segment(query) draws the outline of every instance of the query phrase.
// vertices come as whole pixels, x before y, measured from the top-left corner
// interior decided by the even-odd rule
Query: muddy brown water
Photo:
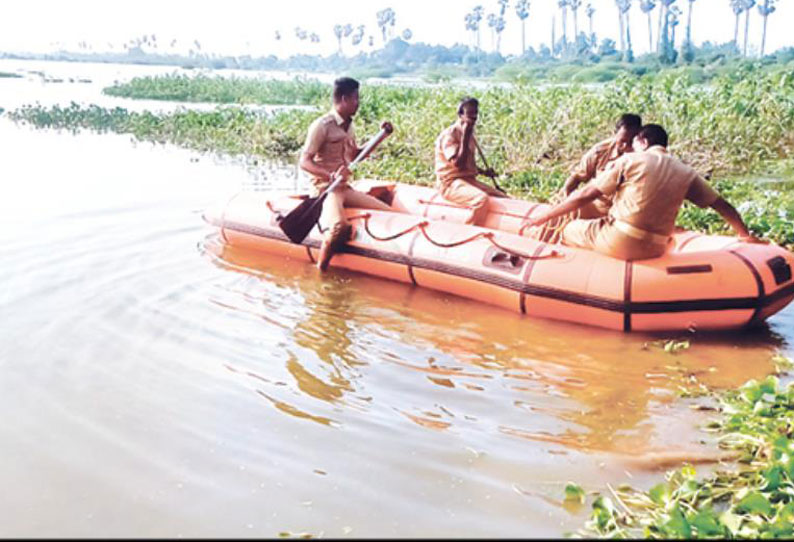
[[[283,533],[336,537],[557,537],[581,527],[589,508],[562,505],[563,488],[571,480],[594,492],[625,482],[645,488],[661,480],[663,472],[638,468],[629,458],[649,452],[670,451],[695,454],[717,450],[711,437],[698,428],[712,414],[696,412],[676,392],[691,374],[708,385],[730,387],[771,373],[774,353],[791,354],[794,313],[789,307],[753,333],[684,336],[623,334],[526,317],[432,291],[338,270],[320,278],[311,265],[228,248],[200,218],[203,208],[238,191],[292,187],[292,167],[252,167],[243,161],[133,141],[127,136],[33,130],[0,116],[3,186],[0,202],[0,365],[0,410],[4,415],[0,430],[0,534],[4,536],[273,537]],[[692,347],[673,355],[665,352],[654,340],[690,338]]]

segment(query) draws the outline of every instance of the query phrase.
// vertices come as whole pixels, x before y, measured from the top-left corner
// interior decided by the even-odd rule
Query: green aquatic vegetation
[[[115,84],[103,90],[106,95],[137,99],[146,99],[189,102],[206,102],[224,104],[233,104],[314,105],[327,100],[330,87],[315,80],[297,78],[291,81],[270,80],[230,77],[209,77],[205,75],[190,76],[173,74],[164,76],[151,76],[134,78],[128,82]]]
[[[711,395],[718,405],[722,417],[709,423],[704,429],[719,434],[719,448],[734,454],[738,461],[737,465],[729,469],[720,469],[705,477],[699,477],[695,469],[688,465],[676,471],[668,472],[664,481],[643,492],[625,485],[610,491],[611,496],[599,495],[593,500],[591,517],[579,535],[618,538],[787,538],[794,536],[794,384],[782,385],[775,375],[761,381],[750,381],[739,389]],[[791,368],[791,361],[781,357],[777,367]]]
[[[360,139],[377,132],[382,120],[391,120],[396,131],[359,170],[358,174],[428,185],[434,182],[433,146],[438,133],[455,120],[457,103],[464,93],[477,96],[482,104],[478,135],[490,165],[502,174],[498,183],[515,196],[546,202],[559,189],[571,168],[592,144],[612,133],[615,119],[626,111],[640,112],[646,121],[664,124],[672,135],[670,151],[712,179],[719,191],[739,208],[752,231],[785,246],[794,246],[794,195],[787,184],[747,181],[750,175],[786,174],[792,170],[789,157],[794,144],[794,71],[766,72],[749,67],[714,79],[708,88],[694,83],[687,73],[637,77],[622,74],[612,83],[592,89],[581,85],[538,87],[523,84],[476,89],[456,87],[421,88],[407,85],[364,85],[355,126]],[[121,108],[109,109],[73,104],[67,107],[28,106],[12,113],[12,118],[42,127],[91,129],[130,133],[143,140],[170,142],[201,150],[245,154],[255,158],[296,160],[311,120],[330,105],[330,85],[305,80],[273,81],[176,76],[137,79],[107,90],[137,97],[230,103],[299,103],[315,105],[315,111],[286,110],[268,116],[229,105],[213,111],[178,111],[168,114],[134,113]],[[679,227],[710,233],[729,233],[726,224],[712,211],[685,205],[678,219]]]
[[[21,78],[22,76],[18,74],[7,72],[0,72],[0,78]]]

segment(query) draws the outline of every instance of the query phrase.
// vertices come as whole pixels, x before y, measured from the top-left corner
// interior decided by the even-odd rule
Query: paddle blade
[[[299,205],[280,220],[279,225],[282,230],[289,239],[294,243],[300,244],[306,237],[315,225],[319,219],[322,211],[322,204],[325,197],[325,193],[319,197],[315,198],[309,198],[301,202]]]

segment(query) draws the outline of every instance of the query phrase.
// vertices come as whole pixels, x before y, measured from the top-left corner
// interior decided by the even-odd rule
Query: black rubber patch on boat
[[[671,266],[666,268],[668,274],[685,274],[708,273],[712,272],[714,270],[710,264],[703,264],[701,265],[675,266]]]
[[[485,251],[482,263],[485,267],[497,269],[514,274],[520,273],[524,266],[526,259],[514,254],[510,254],[496,247],[491,246]]]
[[[632,328],[631,323],[632,306],[631,305],[631,295],[633,272],[633,262],[629,261],[625,261],[624,286],[624,322],[623,324],[624,332],[630,332]]]
[[[764,284],[759,272],[753,263],[748,258],[736,251],[730,250],[729,252],[739,258],[750,270],[755,280],[758,290],[758,296],[754,311],[750,319],[747,324],[747,326],[751,326],[756,323],[761,312],[764,306],[765,289]]]
[[[782,256],[777,256],[767,261],[767,264],[770,268],[775,279],[776,285],[780,285],[792,279],[792,271],[790,266]]]

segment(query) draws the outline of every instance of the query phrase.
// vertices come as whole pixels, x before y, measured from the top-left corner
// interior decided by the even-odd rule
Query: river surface
[[[335,537],[558,537],[582,527],[590,508],[563,505],[563,488],[571,480],[593,493],[623,483],[648,488],[664,476],[633,461],[646,452],[709,453],[717,450],[712,437],[698,428],[709,418],[676,394],[691,374],[708,385],[733,387],[773,371],[773,354],[792,355],[794,312],[790,306],[756,332],[704,336],[624,334],[535,319],[407,285],[334,270],[321,278],[311,265],[225,248],[201,218],[202,209],[239,191],[293,187],[294,166],[252,166],[250,162],[135,141],[128,136],[31,129],[0,115],[3,196],[0,200],[0,365],[0,451],[0,537],[274,537],[284,534]],[[61,93],[82,83],[42,83],[36,77],[0,81],[0,105],[25,102],[18,92],[54,84]],[[689,338],[692,347],[670,355],[654,340]],[[114,67],[130,76],[152,67]]]

